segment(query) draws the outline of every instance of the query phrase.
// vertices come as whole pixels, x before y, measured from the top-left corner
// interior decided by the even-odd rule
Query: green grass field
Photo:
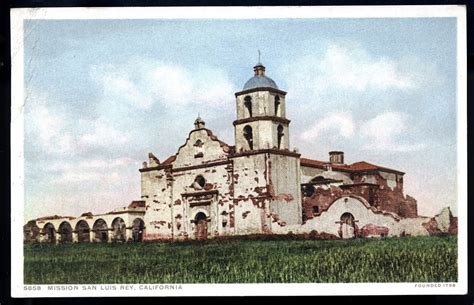
[[[323,283],[346,282],[455,282],[457,278],[457,239],[453,237],[413,237],[409,238],[338,240],[305,240],[253,241],[236,240],[178,243],[69,244],[65,245],[25,245],[25,284],[106,284],[129,283]]]

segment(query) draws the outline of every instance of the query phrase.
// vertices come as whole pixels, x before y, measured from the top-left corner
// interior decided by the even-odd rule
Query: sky
[[[138,169],[152,151],[162,162],[183,144],[198,114],[206,121],[206,126],[223,141],[234,145],[233,122],[236,116],[234,95],[254,73],[252,68],[258,61],[257,50],[261,50],[261,61],[266,67],[266,74],[286,92],[287,117],[290,121],[290,148],[297,147],[303,157],[326,161],[330,150],[344,150],[346,163],[365,161],[405,172],[404,183],[405,193],[417,199],[419,214],[431,216],[449,205],[456,215],[456,138],[456,20],[452,18],[325,19],[199,20],[25,20],[25,207],[25,220],[48,215],[78,216],[84,212],[103,213],[140,199],[140,175]]]

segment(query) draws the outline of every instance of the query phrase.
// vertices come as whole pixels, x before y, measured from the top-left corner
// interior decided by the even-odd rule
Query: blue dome
[[[257,88],[271,88],[278,89],[278,87],[274,81],[270,78],[264,75],[255,75],[246,82],[243,88],[243,90],[245,90]]]

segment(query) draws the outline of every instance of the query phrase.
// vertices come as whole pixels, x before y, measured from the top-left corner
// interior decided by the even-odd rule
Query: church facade
[[[56,227],[44,217],[39,228],[36,220],[30,221],[25,233],[25,241],[38,238],[48,241],[80,241],[79,236],[87,236],[81,240],[94,241],[128,240],[180,240],[216,238],[222,236],[257,234],[318,234],[333,238],[344,238],[380,236],[424,235],[457,232],[457,220],[447,208],[434,217],[418,216],[416,199],[403,193],[403,172],[362,161],[351,164],[344,163],[344,152],[332,151],[326,161],[313,160],[302,157],[298,151],[289,149],[290,120],[286,116],[286,92],[280,89],[272,79],[265,75],[265,67],[259,63],[254,68],[254,76],[248,80],[241,91],[235,93],[236,119],[233,123],[235,134],[235,145],[230,145],[218,139],[211,130],[207,129],[203,120],[198,116],[184,144],[171,156],[161,162],[152,152],[139,170],[141,177],[141,198],[119,212],[127,217],[121,226],[113,225],[117,217],[108,215],[84,215],[80,217],[89,219],[90,224],[82,228],[69,225],[70,233],[58,228],[66,221],[78,223],[80,219],[53,216]],[[31,227],[38,233],[33,237]],[[100,229],[95,223],[102,220]],[[104,217],[109,218],[112,223],[108,224]]]

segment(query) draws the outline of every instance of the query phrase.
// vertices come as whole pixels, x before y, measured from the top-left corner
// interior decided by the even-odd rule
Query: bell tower
[[[254,76],[247,81],[241,91],[235,93],[236,98],[237,118],[234,122],[236,149],[237,152],[266,149],[272,149],[289,150],[289,125],[290,121],[286,117],[285,98],[286,92],[279,89],[275,82],[270,78],[265,75],[265,66],[258,62],[254,67]]]
[[[279,89],[275,82],[265,74],[265,66],[259,62],[253,67],[254,75],[245,84],[242,90],[235,93],[237,113],[237,119],[233,122],[235,133],[235,151],[232,155],[233,198],[235,221],[235,230],[236,234],[261,233],[269,232],[273,230],[277,231],[281,226],[298,224],[302,222],[300,156],[297,152],[289,150],[289,121],[286,117],[286,111],[285,102],[286,92]],[[270,217],[278,217],[278,221],[274,220]]]

